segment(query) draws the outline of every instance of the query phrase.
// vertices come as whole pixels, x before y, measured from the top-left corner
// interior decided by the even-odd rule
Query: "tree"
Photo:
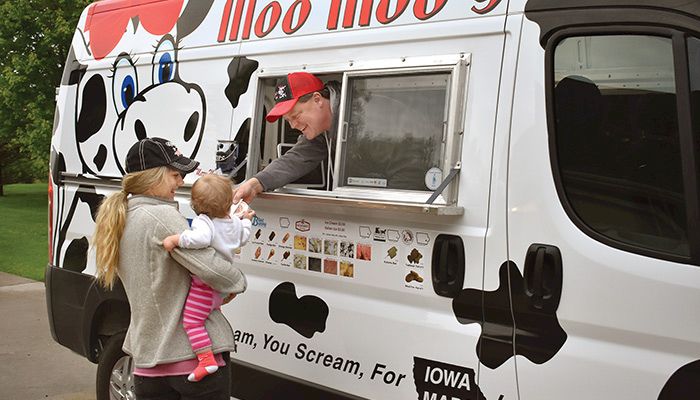
[[[66,57],[79,16],[90,0],[0,0],[0,196],[3,196],[3,184],[47,178],[48,172],[48,162],[55,104],[55,88],[59,85]]]

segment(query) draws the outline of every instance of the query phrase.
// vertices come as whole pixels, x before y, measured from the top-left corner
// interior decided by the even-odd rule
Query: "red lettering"
[[[337,28],[340,12],[341,0],[331,0],[331,2],[329,10],[329,14],[327,22],[327,30],[336,30]]]
[[[253,19],[253,15],[257,0],[251,0],[248,6],[245,22],[241,39],[244,40],[249,39]]]
[[[378,22],[385,25],[390,23],[397,19],[405,10],[408,4],[408,0],[397,0],[396,10],[394,14],[390,17],[388,14],[389,10],[390,0],[381,0],[377,9],[376,15]]]
[[[431,12],[427,13],[427,0],[416,0],[416,3],[414,5],[414,15],[420,20],[426,20],[432,17],[440,11],[446,4],[448,0],[436,0],[433,8]]]
[[[343,22],[343,28],[349,28],[353,27],[354,23],[354,19],[356,7],[356,0],[347,0],[346,4],[344,17]]]
[[[266,6],[265,6],[256,20],[255,31],[256,36],[262,38],[270,33],[275,27],[278,22],[282,12],[280,4],[276,1],[273,1]],[[271,15],[269,25],[267,29],[264,29],[265,22],[269,11],[271,11]]]
[[[218,42],[223,42],[225,39],[226,31],[228,30],[228,26],[229,18],[233,0],[227,0],[225,7],[224,5],[224,10],[217,39]]]
[[[282,26],[285,33],[289,35],[294,33],[303,26],[307,19],[311,11],[312,6],[310,0],[296,0],[292,5],[285,15]],[[297,6],[301,6],[298,23],[294,26],[292,26],[294,15],[296,11]]]
[[[340,13],[341,6],[343,0],[331,0],[328,20],[327,25],[327,30],[333,30],[337,29]],[[354,25],[355,13],[357,6],[357,0],[346,0],[344,13],[343,16],[343,28],[352,28]],[[362,0],[359,22],[359,26],[369,26],[373,4],[373,0]]]
[[[245,4],[245,0],[237,0],[235,13],[233,18],[233,22],[231,27],[231,31],[229,37],[229,41],[235,41],[238,37],[238,33],[241,21],[242,16],[243,8]]]
[[[501,1],[502,0],[489,0],[487,5],[483,8],[479,9],[475,6],[472,7],[471,10],[476,13],[481,15],[486,14],[492,11]],[[487,0],[477,0],[475,1],[482,2]]]
[[[373,0],[363,0],[359,23],[360,26],[369,26],[373,4]]]

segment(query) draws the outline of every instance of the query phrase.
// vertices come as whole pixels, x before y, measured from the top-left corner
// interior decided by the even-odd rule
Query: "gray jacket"
[[[131,196],[129,200],[125,227],[120,244],[118,275],[124,286],[131,307],[131,320],[122,349],[133,357],[136,367],[149,368],[158,364],[169,363],[195,358],[182,324],[182,311],[190,285],[190,274],[194,274],[220,293],[242,293],[246,288],[247,282],[241,271],[210,247],[203,249],[175,249],[171,256],[162,246],[162,241],[165,237],[188,229],[187,220],[178,212],[178,203],[147,196]],[[233,332],[227,320],[219,310],[214,310],[206,321],[206,328],[212,340],[214,354],[234,350]]]
[[[320,135],[310,141],[300,134],[295,145],[280,158],[276,159],[265,168],[254,176],[262,185],[266,192],[281,187],[302,177],[317,167],[320,162],[327,159],[330,146],[333,154],[335,150],[332,145],[337,135],[338,109],[340,98],[340,82],[330,81],[326,85],[330,91],[330,98],[332,117],[332,125],[326,135]]]

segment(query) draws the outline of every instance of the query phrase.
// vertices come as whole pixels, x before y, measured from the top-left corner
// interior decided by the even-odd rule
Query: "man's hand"
[[[246,181],[245,181],[238,186],[235,191],[233,201],[234,204],[241,200],[241,199],[247,203],[250,204],[253,200],[259,193],[263,192],[263,187],[257,178],[252,178]]]
[[[179,243],[179,239],[180,235],[176,234],[177,235],[173,235],[166,237],[163,241],[163,247],[169,252],[170,252],[175,248],[177,247]]]

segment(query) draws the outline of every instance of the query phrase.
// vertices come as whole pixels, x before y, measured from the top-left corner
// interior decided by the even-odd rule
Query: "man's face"
[[[297,102],[293,108],[288,113],[283,116],[293,129],[300,130],[307,140],[311,140],[317,137],[321,133],[331,128],[331,113],[329,101],[325,99],[317,92],[306,102]]]

